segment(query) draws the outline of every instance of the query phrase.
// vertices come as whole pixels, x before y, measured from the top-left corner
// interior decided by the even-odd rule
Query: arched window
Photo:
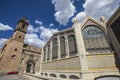
[[[76,43],[74,35],[71,35],[68,37],[69,49],[70,56],[75,56],[77,52],[76,45]]]
[[[47,60],[50,60],[50,45],[48,45],[48,51],[47,56]]]
[[[44,54],[43,61],[47,60],[46,59],[46,49],[44,49]]]
[[[83,32],[83,36],[85,47],[87,52],[92,53],[110,53],[110,49],[106,39],[105,34],[106,33],[102,32],[104,31],[99,28],[95,26],[88,26],[84,28],[82,34]]]
[[[78,80],[79,78],[79,77],[75,75],[72,75],[68,77],[71,79],[77,79]]]
[[[58,47],[57,42],[57,38],[55,38],[52,43],[52,59],[57,59],[58,55]]]
[[[50,74],[51,77],[57,77],[56,74],[52,74],[54,73]]]
[[[106,76],[101,76],[94,79],[95,80],[120,80],[120,76],[118,75],[104,75]]]
[[[67,76],[63,74],[62,75],[61,73],[60,78],[65,78],[63,79],[67,78]]]
[[[64,58],[66,55],[66,51],[65,42],[65,38],[63,37],[62,36],[60,40],[61,46],[61,58]]]
[[[22,29],[26,28],[25,27],[25,23],[22,24]]]

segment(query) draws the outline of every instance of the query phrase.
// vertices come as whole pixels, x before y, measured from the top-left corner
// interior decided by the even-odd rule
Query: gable
[[[104,24],[101,23],[101,21],[97,21],[91,18],[92,17],[87,17],[82,23],[81,25],[82,29],[87,26],[92,25],[99,27],[104,27]]]
[[[82,25],[82,29],[83,28],[89,25],[94,25],[99,27],[100,26],[104,26],[102,25],[101,25],[100,21],[99,23],[94,21],[90,19],[89,19]]]

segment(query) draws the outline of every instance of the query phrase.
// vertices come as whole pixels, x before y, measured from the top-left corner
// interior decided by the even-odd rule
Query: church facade
[[[34,74],[39,72],[40,70],[41,56],[41,49],[33,46],[31,45],[24,44],[23,47],[21,55],[21,60],[19,69],[19,73],[21,73],[22,75],[23,72],[28,73]]]
[[[4,73],[11,72],[24,72],[22,71],[29,73],[35,73],[35,72],[40,70],[38,70],[40,66],[40,64],[39,66],[40,62],[41,49],[30,45],[28,45],[24,43],[24,39],[26,34],[29,23],[27,19],[26,18],[22,18],[22,19],[18,21],[17,25],[12,37],[7,40],[4,45],[0,52],[0,72]],[[24,67],[23,65],[24,63]]]

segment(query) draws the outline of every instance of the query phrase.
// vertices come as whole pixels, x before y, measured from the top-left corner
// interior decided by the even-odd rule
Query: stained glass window
[[[47,60],[46,59],[46,49],[44,49],[44,56],[43,61]]]
[[[50,58],[50,45],[48,45],[48,49],[47,58],[48,61]]]
[[[83,32],[83,36],[85,47],[87,52],[92,53],[110,53],[110,49],[106,39],[105,34],[106,33],[102,32],[104,31],[99,28],[95,26],[88,26],[84,28],[82,34]]]
[[[57,38],[55,38],[52,43],[52,59],[57,59],[58,55],[58,47],[57,42]]]
[[[65,42],[65,38],[63,37],[62,36],[60,40],[61,46],[61,58],[64,58],[66,55],[66,51]]]
[[[70,56],[75,56],[77,52],[76,45],[76,43],[74,35],[71,35],[68,37],[69,49]]]

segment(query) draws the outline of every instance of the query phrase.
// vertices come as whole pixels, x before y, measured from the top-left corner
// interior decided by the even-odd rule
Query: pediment
[[[83,21],[81,24],[81,28],[83,28],[90,25],[94,25],[100,27],[104,27],[104,26],[101,22],[94,19],[89,16],[87,16]]]

